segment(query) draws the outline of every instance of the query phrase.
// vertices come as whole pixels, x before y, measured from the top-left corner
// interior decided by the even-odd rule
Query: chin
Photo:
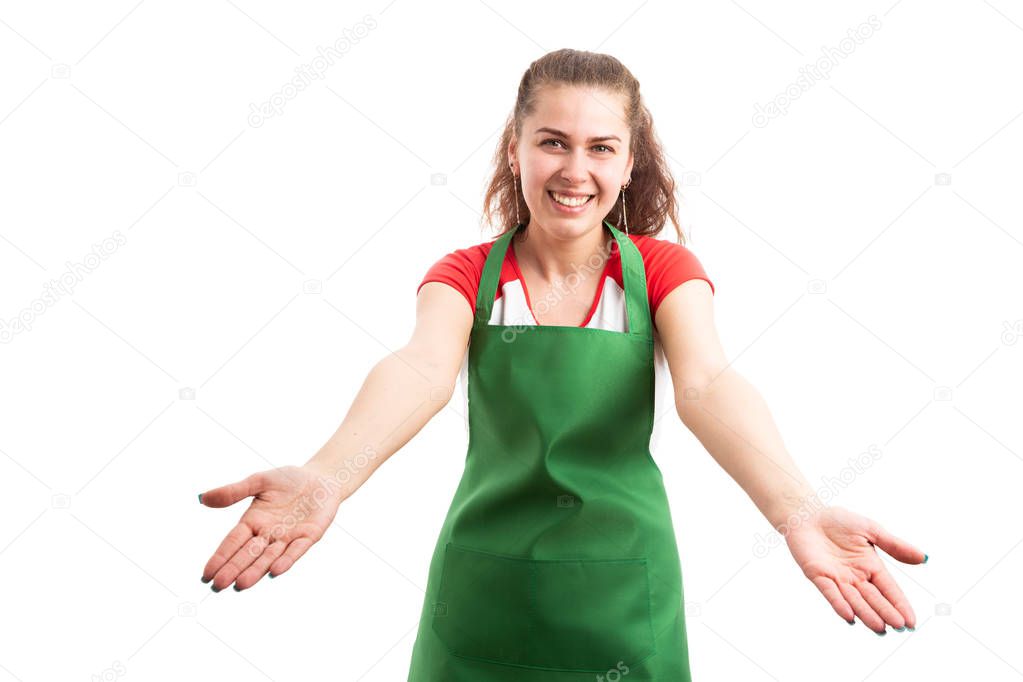
[[[595,229],[599,230],[601,226],[600,223],[593,224],[589,221],[567,221],[559,219],[547,222],[540,227],[544,233],[548,235],[553,239],[560,241],[572,241],[581,238],[590,233]]]

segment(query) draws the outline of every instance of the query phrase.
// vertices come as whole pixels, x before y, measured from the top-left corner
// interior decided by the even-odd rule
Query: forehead
[[[583,137],[616,134],[624,138],[627,132],[624,97],[599,88],[563,85],[549,85],[538,89],[534,113],[528,119],[525,134],[533,134],[536,128],[543,126],[555,128],[575,137]]]

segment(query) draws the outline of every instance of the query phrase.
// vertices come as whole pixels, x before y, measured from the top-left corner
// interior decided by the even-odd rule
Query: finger
[[[884,622],[878,614],[874,611],[855,587],[848,583],[840,581],[836,582],[841,593],[853,608],[855,613],[865,625],[877,633],[882,633],[885,629]]]
[[[254,563],[270,543],[266,538],[259,536],[253,536],[243,545],[217,573],[214,578],[214,585],[218,591],[233,583],[240,574]]]
[[[280,575],[290,569],[299,558],[314,544],[314,539],[303,536],[291,541],[282,556],[281,556],[272,563],[269,572],[274,576]]]
[[[872,543],[879,547],[892,557],[904,563],[915,564],[920,564],[924,562],[926,557],[925,553],[904,540],[890,533],[877,524],[873,524],[871,531],[873,537],[869,538]]]
[[[239,590],[247,589],[259,581],[267,572],[270,566],[279,556],[283,554],[288,544],[286,541],[278,540],[269,545],[252,564],[235,579],[235,587]]]
[[[883,567],[871,576],[871,580],[889,602],[891,602],[902,615],[907,627],[915,629],[916,621],[915,613],[911,605],[901,589],[886,569]]]
[[[832,606],[836,613],[841,617],[848,622],[854,621],[854,610],[848,602],[842,595],[834,581],[826,576],[817,576],[811,581],[820,591]]]
[[[860,582],[856,583],[856,587],[872,609],[894,628],[902,630],[905,626],[905,622],[901,614],[880,592],[875,585],[865,580]]]
[[[257,494],[263,488],[264,478],[262,471],[247,477],[240,481],[226,485],[201,493],[200,502],[205,506],[217,508],[227,507],[243,499]]]
[[[205,566],[203,573],[202,582],[208,582],[214,578],[227,561],[253,536],[253,531],[247,524],[239,523],[227,535]],[[227,583],[216,589],[223,589]]]

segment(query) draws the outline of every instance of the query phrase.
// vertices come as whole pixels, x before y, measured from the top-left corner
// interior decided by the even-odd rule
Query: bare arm
[[[925,563],[927,554],[883,529],[879,523],[843,508],[823,505],[789,455],[761,394],[728,365],[714,326],[711,289],[704,280],[696,279],[683,283],[664,298],[657,311],[656,322],[674,382],[677,413],[714,458],[743,489],[783,537],[797,565],[843,619],[854,625],[856,616],[875,633],[884,635],[888,624],[897,630],[914,629],[916,618],[911,605],[875,551],[875,544],[898,561],[911,564]]]
[[[710,286],[703,279],[694,279],[684,283],[669,294],[658,308],[656,322],[674,382],[676,410],[681,419],[719,464],[743,489],[772,525],[777,528],[800,506],[802,498],[814,493],[786,450],[782,438],[760,393],[743,377],[728,365],[715,328]]]
[[[341,503],[357,490],[380,465],[414,436],[449,401],[469,338],[473,315],[462,294],[445,284],[433,282],[425,284],[418,294],[416,327],[408,344],[378,362],[368,374],[338,430],[305,465],[281,467],[252,474],[242,480],[205,491],[198,499],[205,507],[224,508],[252,496],[253,501],[204,566],[202,578],[216,592],[233,583],[236,590],[248,589],[266,575],[273,577],[286,573],[310,547],[320,540],[332,522]]]
[[[452,287],[439,282],[429,282],[422,287],[417,298],[416,325],[411,338],[405,346],[379,361],[370,371],[344,419],[335,433],[304,466],[337,481],[341,502],[355,492],[379,466],[417,434],[450,400],[471,330],[473,314],[464,297]]]

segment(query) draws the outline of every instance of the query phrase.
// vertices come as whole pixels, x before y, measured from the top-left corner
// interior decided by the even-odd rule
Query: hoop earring
[[[519,214],[519,203],[516,179],[517,181],[517,176],[514,175],[514,166],[509,166],[512,170],[513,176],[513,188],[515,196],[516,225],[516,227],[521,224],[521,220]]]
[[[626,235],[630,234],[629,233],[627,219],[625,196],[625,192],[628,187],[631,183],[631,177],[628,182],[621,187],[622,205],[622,209],[621,213],[624,221]]]

